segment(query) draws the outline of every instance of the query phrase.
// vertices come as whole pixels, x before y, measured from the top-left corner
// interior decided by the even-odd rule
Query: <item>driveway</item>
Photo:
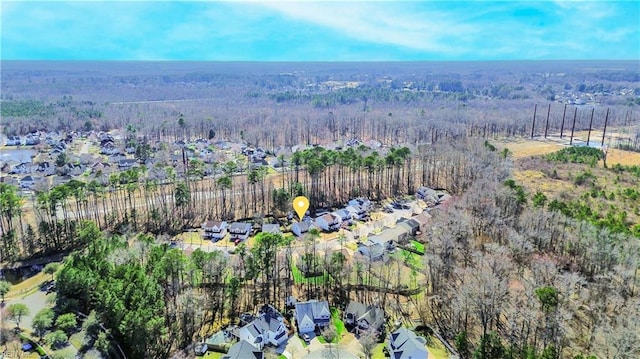
[[[28,307],[30,312],[29,315],[25,316],[21,319],[20,327],[24,330],[33,331],[32,325],[32,321],[35,316],[39,311],[47,306],[46,302],[49,295],[42,291],[39,290],[22,298],[17,298],[7,302],[7,306],[16,303],[23,303]]]

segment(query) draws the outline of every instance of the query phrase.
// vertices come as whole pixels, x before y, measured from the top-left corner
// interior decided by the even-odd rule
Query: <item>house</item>
[[[366,257],[372,261],[383,260],[386,252],[384,247],[380,243],[376,243],[369,241],[358,245],[358,253]]]
[[[423,212],[411,218],[419,224],[418,231],[421,233],[426,233],[429,224],[431,219],[432,218],[430,214],[425,212]]]
[[[18,146],[22,145],[22,141],[20,137],[18,136],[9,136],[6,143],[7,146]]]
[[[40,144],[40,138],[36,135],[28,135],[25,140],[25,145],[30,146],[32,146]]]
[[[55,172],[55,166],[53,166],[50,162],[46,161],[37,164],[36,171],[41,173],[45,176],[53,175]]]
[[[410,236],[414,236],[418,233],[420,229],[420,225],[415,219],[402,217],[396,222],[396,226],[403,228],[407,231]]]
[[[368,309],[368,307],[362,303],[354,301],[350,301],[343,313],[343,320],[345,325],[351,326],[355,326],[357,323],[357,319],[361,317]]]
[[[246,334],[250,338],[257,334],[259,338],[260,345],[255,345],[261,349],[264,345],[269,344],[276,347],[284,343],[288,339],[287,330],[281,315],[279,318],[270,313],[266,313],[263,315],[239,330],[240,338],[246,340],[243,336]]]
[[[20,184],[21,188],[26,189],[32,189],[32,188],[36,182],[36,179],[33,177],[29,175],[20,179]]]
[[[262,227],[262,232],[276,234],[282,234],[282,233],[278,224],[263,224]]]
[[[372,208],[372,204],[370,200],[365,198],[357,198],[350,200],[347,204],[351,206],[357,205],[359,206],[366,211],[370,211]]]
[[[288,338],[287,334],[288,330],[284,322],[284,318],[281,313],[276,310],[273,306],[265,305],[259,310],[258,317],[254,317],[247,313],[245,317],[244,326],[237,330],[237,336],[241,341],[245,341],[251,344],[258,349],[262,349],[266,345],[279,346],[285,342]]]
[[[384,310],[378,307],[369,307],[366,312],[356,319],[356,331],[358,334],[364,331],[374,331],[377,333],[379,333],[385,321],[385,316]]]
[[[349,205],[344,209],[347,211],[351,214],[352,218],[353,218],[357,220],[364,220],[368,217],[368,213],[367,212],[363,207],[358,204],[352,204],[354,205]]]
[[[204,223],[203,222],[202,227],[204,231],[204,238],[210,238],[215,241],[217,241],[225,237],[227,233],[227,229],[228,225],[226,221],[208,221]]]
[[[353,218],[351,214],[347,210],[343,208],[335,211],[331,213],[333,215],[337,217],[339,221],[339,222],[343,223],[352,224],[352,220]]]
[[[264,353],[259,349],[254,346],[245,340],[241,340],[230,348],[227,354],[221,357],[221,359],[264,359]]]
[[[118,167],[122,169],[127,169],[137,166],[137,160],[133,159],[125,159],[127,158],[118,160]]]
[[[291,230],[297,237],[301,237],[305,234],[311,229],[317,227],[310,221],[305,221],[301,222],[297,222],[293,224]]]
[[[315,223],[322,231],[329,232],[337,230],[340,228],[341,222],[338,217],[331,213],[327,213],[315,219]]]
[[[109,156],[121,154],[121,153],[120,149],[115,146],[112,142],[108,142],[101,146],[100,153],[105,155],[109,155]]]
[[[228,231],[231,235],[231,241],[238,243],[241,241],[244,241],[248,239],[252,231],[252,227],[251,223],[243,222],[234,222],[229,225]]]
[[[330,322],[331,315],[327,301],[310,300],[306,302],[299,302],[295,304],[295,318],[299,334],[314,332],[317,327],[326,327]]]
[[[426,187],[423,186],[419,188],[418,189],[415,194],[416,198],[424,201],[428,204],[434,205],[438,203],[439,202],[439,198],[436,191],[433,189]]]
[[[32,173],[33,169],[33,166],[29,163],[24,162],[26,163],[21,163],[12,168],[9,172],[11,174],[27,174]]]
[[[379,307],[370,305],[368,306],[362,303],[354,301],[351,301],[346,308],[343,315],[344,324],[354,329],[358,333],[369,330],[379,332],[385,322],[385,315],[384,310]]]
[[[401,327],[389,335],[389,342],[387,346],[388,351],[392,359],[428,359],[428,352],[426,348],[426,341],[424,338],[417,336],[414,332],[403,327]]]

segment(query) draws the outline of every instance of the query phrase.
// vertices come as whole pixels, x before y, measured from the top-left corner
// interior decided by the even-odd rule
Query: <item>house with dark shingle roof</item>
[[[252,227],[251,223],[245,222],[233,222],[228,226],[228,231],[231,235],[231,241],[244,241],[248,239],[252,231]]]
[[[316,327],[324,327],[329,325],[331,317],[331,311],[330,313],[328,302],[324,301],[311,300],[306,302],[299,302],[295,304],[295,314],[296,324],[298,328],[298,332],[301,334],[315,331]]]
[[[428,352],[426,348],[426,342],[425,338],[419,337],[411,330],[401,327],[389,335],[389,342],[387,346],[388,351],[392,359],[428,359]]]

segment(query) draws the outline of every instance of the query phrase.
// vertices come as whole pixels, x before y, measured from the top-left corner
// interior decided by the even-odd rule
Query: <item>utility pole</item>
[[[563,131],[565,119],[566,111],[567,107],[567,103],[566,105],[565,103],[564,108],[562,120],[561,127],[560,137],[562,140],[563,135]]]
[[[587,145],[587,147],[589,147],[590,141],[590,136],[592,129],[592,125],[594,113],[595,108],[592,108],[591,116],[590,121],[588,132]]]
[[[601,144],[601,148],[604,147],[605,136],[607,127],[609,112],[609,108],[607,108],[607,109],[604,126],[602,139]]]
[[[576,106],[574,113],[573,123],[572,128],[571,134],[570,145],[572,145],[574,134],[576,120],[577,112],[577,108]]]
[[[550,112],[551,103],[550,105],[549,103],[548,110],[546,121],[544,137],[545,139],[547,138],[549,122]]]
[[[537,104],[535,104],[534,107],[534,113],[532,122],[531,137],[533,140],[535,127],[536,114],[537,108]]]

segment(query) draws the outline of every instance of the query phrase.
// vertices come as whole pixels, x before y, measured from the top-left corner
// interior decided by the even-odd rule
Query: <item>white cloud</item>
[[[307,22],[326,27],[353,39],[374,43],[400,46],[420,51],[456,53],[461,51],[447,43],[446,39],[455,36],[461,36],[474,30],[470,25],[457,23],[447,14],[441,12],[429,11],[409,12],[417,8],[411,3],[401,3],[379,2],[368,3],[354,2],[343,3],[333,2],[260,2],[261,5],[293,19]]]

